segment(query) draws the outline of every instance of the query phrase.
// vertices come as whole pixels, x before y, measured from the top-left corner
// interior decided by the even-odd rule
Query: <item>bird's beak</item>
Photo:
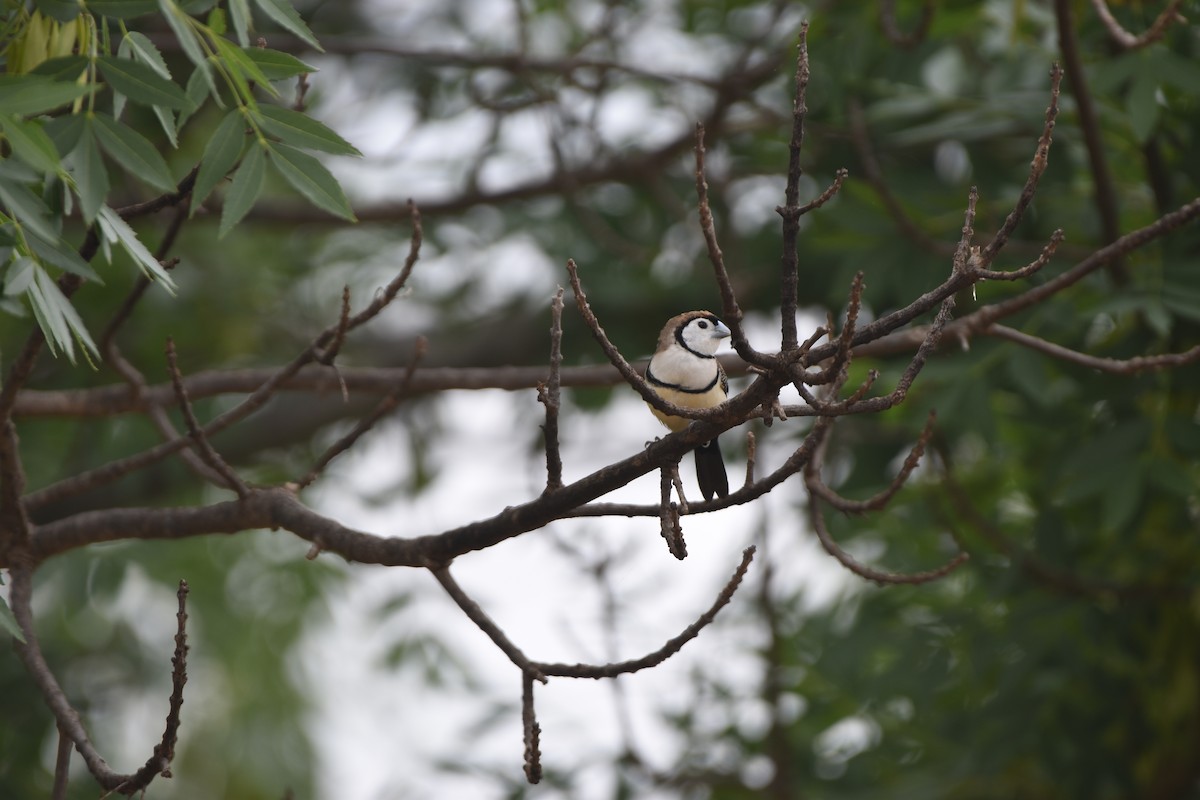
[[[713,335],[719,338],[726,338],[730,336],[731,332],[727,326],[722,322],[718,321],[713,330]]]

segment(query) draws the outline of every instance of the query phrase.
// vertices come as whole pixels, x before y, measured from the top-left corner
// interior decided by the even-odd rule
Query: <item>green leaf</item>
[[[84,73],[88,66],[88,59],[80,55],[69,55],[46,60],[40,64],[28,74],[46,77],[60,82],[74,84]]]
[[[294,34],[319,51],[324,52],[315,37],[288,0],[256,0],[256,5],[269,17],[285,29]]]
[[[299,112],[277,106],[263,105],[260,108],[262,128],[286,143],[294,147],[318,150],[334,154],[362,156],[360,152],[336,133],[323,124]]]
[[[51,221],[51,213],[41,198],[32,192],[27,186],[14,182],[0,179],[0,200],[7,209],[10,215],[15,217],[24,227],[48,239],[55,239],[60,235]]]
[[[86,223],[90,225],[93,221],[109,190],[109,178],[102,160],[94,127],[90,118],[85,120],[79,144],[74,152],[76,162],[75,177],[82,212]]]
[[[60,154],[38,120],[23,121],[16,117],[0,117],[0,128],[3,132],[17,158],[42,173],[57,172],[62,168]]]
[[[169,81],[172,77],[164,58],[152,42],[144,35],[138,32],[130,32],[125,37],[122,44],[127,43],[135,58],[140,62],[150,67],[162,78]]]
[[[15,258],[9,267],[5,275],[4,286],[4,295],[9,297],[21,295],[27,290],[33,279],[37,265],[35,260],[27,256],[22,255]]]
[[[245,48],[249,45],[249,33],[253,28],[253,21],[247,0],[229,0],[228,5],[229,12],[238,43]]]
[[[212,76],[207,57],[198,34],[194,29],[192,19],[172,0],[157,0],[160,12],[172,29],[183,51],[201,73],[212,95],[217,96],[217,88]]]
[[[26,639],[5,599],[0,596],[0,628],[6,631],[20,642],[25,643]]]
[[[176,286],[168,273],[139,238],[133,228],[113,210],[107,206],[103,206],[97,217],[101,230],[101,234],[111,243],[117,244],[123,248],[148,277],[161,283],[168,292],[174,294]]]
[[[132,175],[145,181],[154,187],[165,192],[174,192],[176,184],[165,161],[157,151],[152,143],[140,134],[105,114],[94,115],[95,132],[105,151]]]
[[[136,61],[109,56],[100,56],[96,59],[100,70],[114,89],[127,96],[131,101],[146,105],[160,105],[175,109],[186,109],[191,107],[191,101],[180,87],[172,81],[162,78],[153,68]]]
[[[223,238],[245,215],[251,208],[261,192],[264,183],[265,163],[262,146],[255,146],[250,148],[234,176],[231,186],[226,196],[219,229],[219,238]]]
[[[78,255],[77,251],[65,242],[61,237],[57,236],[52,239],[43,239],[31,230],[26,238],[34,254],[42,261],[48,263],[102,285],[103,281],[91,266]]]
[[[35,0],[34,6],[44,15],[50,17],[60,22],[68,22],[76,18],[80,12],[79,3],[75,0]]]
[[[201,69],[195,69],[189,78],[186,89],[187,96],[194,104],[192,108],[181,111],[176,121],[176,131],[180,131],[196,110],[200,108],[206,98],[211,94],[219,107],[224,108],[219,96],[211,87],[210,75]]]
[[[96,90],[94,85],[81,85],[59,82],[47,77],[32,74],[15,76],[11,75],[0,75],[0,115],[7,116],[11,115],[28,116],[47,112],[87,95]]]
[[[271,81],[284,80],[298,75],[316,72],[316,68],[302,61],[287,53],[275,50],[252,47],[244,48],[245,55],[256,63],[261,72]]]
[[[78,341],[88,357],[98,356],[98,351],[78,313],[63,294],[53,279],[41,268],[35,270],[35,277],[28,292],[34,312],[52,350],[62,350],[74,364],[74,342]]]
[[[207,25],[215,37],[224,37],[227,32],[227,23],[225,13],[218,5],[210,11],[207,21]]]
[[[281,175],[298,191],[317,207],[349,221],[357,221],[341,188],[334,177],[316,158],[282,144],[272,146],[271,150],[272,162]]]
[[[82,134],[85,122],[85,116],[81,114],[53,118],[47,121],[44,126],[44,131],[50,138],[59,154],[68,154],[75,150]]]
[[[157,0],[88,0],[88,9],[94,13],[113,18],[127,19],[152,13],[157,9]]]
[[[193,192],[193,211],[202,204],[216,186],[236,163],[242,152],[246,138],[245,133],[246,124],[240,111],[234,110],[226,115],[208,142],[203,153]]]
[[[244,56],[240,48],[227,40],[217,38],[216,42],[219,55],[226,64],[228,77],[234,83],[237,95],[247,101],[253,108],[254,104],[253,93],[250,86],[250,81],[258,79],[270,93],[277,95],[279,93],[266,81],[265,76],[258,78],[248,72],[256,71],[257,67]]]

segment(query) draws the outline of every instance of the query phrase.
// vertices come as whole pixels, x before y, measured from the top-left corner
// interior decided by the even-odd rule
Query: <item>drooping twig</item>
[[[979,248],[974,248],[972,255],[968,260],[973,275],[984,280],[999,280],[1010,281],[1021,280],[1038,272],[1046,266],[1054,255],[1063,240],[1064,236],[1062,229],[1056,229],[1038,257],[1024,267],[1007,271],[986,269],[974,266],[976,261],[982,262],[982,257],[975,257]]]
[[[713,621],[718,613],[731,599],[745,575],[753,558],[756,548],[752,545],[744,550],[741,562],[730,580],[720,592],[713,605],[679,635],[671,639],[659,649],[638,659],[602,665],[548,663],[534,662],[540,673],[548,676],[595,679],[610,678],[656,666],[674,655],[688,642],[695,638],[701,630]]]
[[[552,325],[551,330],[551,347],[548,378],[544,384],[538,383],[538,398],[545,408],[545,421],[543,425],[547,474],[545,492],[551,492],[562,487],[562,478],[563,466],[561,455],[558,424],[561,398],[562,330],[562,318],[564,289],[559,286],[551,304]]]
[[[1142,34],[1136,35],[1131,33],[1122,26],[1111,13],[1106,0],[1092,0],[1092,5],[1108,32],[1113,41],[1125,50],[1139,49],[1157,41],[1162,38],[1171,24],[1177,22],[1186,22],[1178,12],[1183,0],[1169,0],[1161,13]]]
[[[747,430],[746,439],[746,445],[747,461],[744,486],[749,486],[753,484],[754,480],[756,456],[756,437],[753,430]]]
[[[666,542],[670,553],[678,560],[684,560],[687,555],[686,544],[684,540],[680,520],[679,508],[671,499],[673,483],[669,467],[662,467],[660,478],[660,534]]]
[[[428,342],[424,336],[418,336],[405,373],[399,384],[388,394],[380,400],[372,411],[357,423],[353,429],[328,447],[316,461],[308,473],[297,482],[297,488],[308,487],[336,457],[346,452],[381,419],[395,409],[404,395],[418,364],[427,351]]]
[[[448,566],[430,567],[430,571],[454,601],[473,623],[482,630],[505,655],[526,675],[543,683],[548,682],[545,673],[535,662],[530,661],[475,601],[471,599],[450,574]]]
[[[540,761],[540,727],[536,719],[534,704],[534,674],[527,671],[522,671],[522,718],[524,734],[524,769],[527,780],[531,784],[538,784],[542,777],[542,767]]]
[[[880,585],[909,585],[925,583],[940,579],[968,560],[970,556],[964,551],[957,554],[942,566],[933,570],[914,573],[899,573],[880,570],[861,563],[840,547],[827,530],[819,500],[815,496],[811,496],[808,504],[809,520],[811,525],[825,551],[850,571],[860,577]]]
[[[221,477],[227,488],[234,490],[240,498],[246,496],[248,489],[241,479],[216,451],[212,446],[195,416],[178,368],[173,338],[167,338],[166,353],[169,371],[183,417],[197,453],[208,466]]]

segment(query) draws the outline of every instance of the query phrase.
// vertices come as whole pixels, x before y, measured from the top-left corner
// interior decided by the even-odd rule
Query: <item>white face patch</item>
[[[730,335],[729,329],[722,323],[714,318],[704,317],[698,317],[688,321],[680,333],[680,337],[685,347],[697,354],[708,356],[714,355],[719,347],[722,340]]]

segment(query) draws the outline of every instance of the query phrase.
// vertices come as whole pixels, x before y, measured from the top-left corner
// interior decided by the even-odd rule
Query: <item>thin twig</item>
[[[212,446],[195,416],[192,406],[182,382],[182,377],[178,367],[173,339],[168,338],[166,348],[168,368],[182,414],[190,437],[199,456],[210,468],[220,476],[226,487],[233,490],[243,499],[247,494],[248,489],[243,481],[215,450]]]
[[[561,402],[562,323],[564,288],[559,286],[551,304],[552,325],[551,330],[551,348],[549,364],[549,374],[545,384],[538,384],[538,398],[545,408],[545,421],[543,426],[547,475],[545,492],[551,492],[562,487],[563,464],[561,454],[559,438],[559,414]]]
[[[673,485],[671,470],[667,467],[663,467],[660,471],[660,534],[667,543],[668,549],[672,556],[679,560],[685,559],[687,555],[686,544],[683,538],[678,507],[671,499]]]
[[[522,671],[522,717],[524,736],[524,769],[527,780],[531,784],[538,784],[542,777],[542,767],[540,761],[540,727],[536,719],[534,704],[534,673]]]
[[[657,650],[638,659],[602,665],[552,663],[535,662],[540,673],[548,676],[595,679],[610,678],[657,666],[678,652],[686,644],[697,636],[701,630],[713,621],[720,610],[728,604],[745,575],[756,549],[753,545],[744,550],[742,560],[732,577],[719,594],[712,606],[682,632]]]
[[[509,659],[527,675],[543,683],[547,682],[546,676],[538,664],[529,660],[477,603],[469,597],[451,575],[448,566],[429,567],[430,571],[450,596],[471,621],[485,633]]]
[[[786,358],[796,350],[798,343],[796,320],[798,297],[798,276],[797,243],[801,210],[799,204],[799,187],[803,171],[800,161],[804,138],[804,123],[807,112],[806,91],[810,75],[807,45],[808,21],[801,23],[798,39],[792,131],[789,146],[789,157],[784,206],[776,209],[782,218],[781,291],[781,354]]]
[[[700,224],[715,279],[722,297],[722,320],[729,326],[731,343],[738,354],[749,363],[765,366],[770,359],[751,346],[742,327],[743,313],[738,302],[715,231],[715,225],[709,200],[705,166],[705,129],[699,122],[696,127],[695,162],[695,178]]]
[[[1200,362],[1200,345],[1180,353],[1133,357],[1129,359],[1114,359],[1088,355],[1002,325],[995,324],[988,327],[984,333],[1011,341],[1057,359],[1083,367],[1113,374],[1134,374],[1146,371],[1174,368]]]
[[[1178,12],[1183,0],[1170,0],[1164,9],[1147,29],[1141,35],[1134,35],[1124,28],[1112,14],[1105,0],[1092,0],[1092,6],[1108,31],[1111,39],[1123,49],[1129,50],[1142,48],[1161,39],[1171,24],[1176,22],[1185,23],[1187,22]]]
[[[404,395],[411,381],[418,364],[427,352],[428,342],[424,336],[418,336],[408,366],[399,384],[388,394],[380,400],[372,411],[358,422],[352,430],[328,447],[316,461],[307,474],[297,482],[297,488],[305,488],[318,478],[334,459],[351,449],[355,443],[381,419],[395,409]]]

